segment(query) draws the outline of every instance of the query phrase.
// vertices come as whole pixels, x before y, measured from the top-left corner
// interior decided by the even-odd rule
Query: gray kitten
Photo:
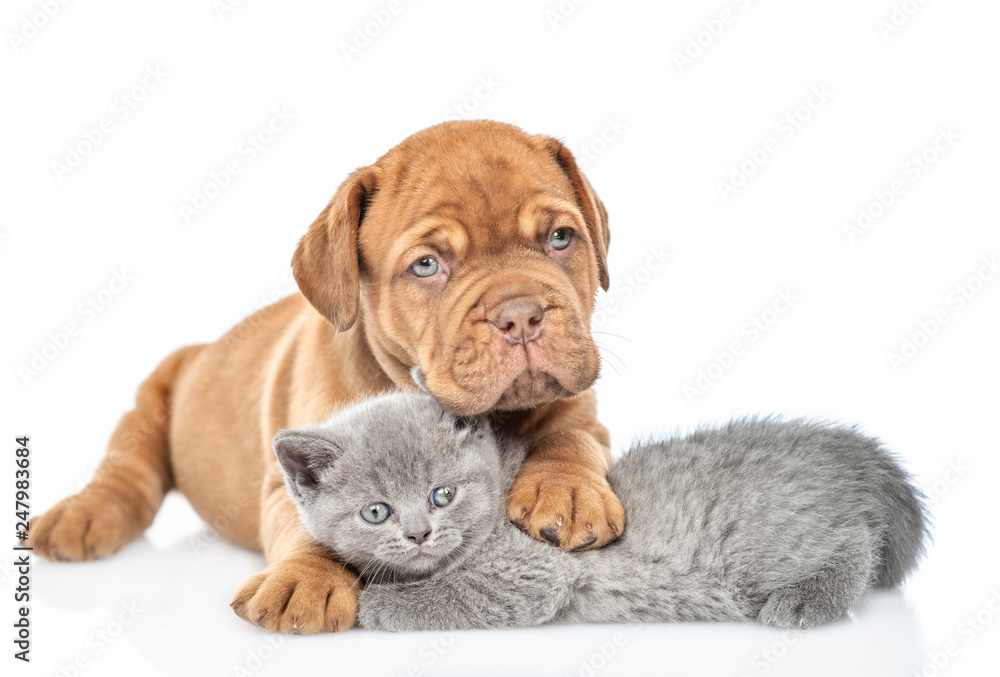
[[[359,622],[362,627],[387,630],[437,630],[532,626],[553,622],[757,621],[782,627],[810,627],[842,617],[867,589],[900,584],[922,554],[927,528],[921,497],[906,474],[877,441],[848,428],[799,421],[745,420],[685,437],[639,445],[614,462],[607,477],[625,507],[628,523],[621,537],[603,549],[571,553],[530,538],[506,519],[506,494],[527,451],[527,441],[498,437],[486,419],[452,416],[427,395],[398,393],[377,397],[340,412],[321,425],[281,431],[274,439],[275,452],[286,474],[286,485],[310,534],[354,567],[367,583],[359,596]]]

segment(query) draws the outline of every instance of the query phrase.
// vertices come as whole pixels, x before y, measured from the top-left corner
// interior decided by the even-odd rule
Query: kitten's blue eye
[[[362,519],[372,524],[378,524],[384,522],[392,512],[390,506],[384,503],[374,503],[363,508],[360,512]]]
[[[422,278],[430,277],[436,274],[440,269],[440,264],[434,257],[424,257],[414,262],[410,267],[410,271],[416,276]]]
[[[455,494],[455,488],[450,486],[443,486],[433,490],[430,497],[433,505],[437,507],[443,507],[450,503],[453,499]]]
[[[549,243],[551,248],[558,251],[565,250],[569,245],[573,234],[573,230],[569,228],[559,228],[551,233]]]

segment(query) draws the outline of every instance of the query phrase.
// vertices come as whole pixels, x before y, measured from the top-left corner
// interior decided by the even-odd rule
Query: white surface
[[[295,243],[346,174],[456,107],[562,137],[579,154],[594,149],[586,171],[611,213],[613,293],[601,297],[596,331],[608,361],[599,389],[601,414],[620,452],[636,434],[673,431],[747,412],[779,412],[857,422],[898,451],[933,498],[936,541],[919,572],[901,592],[878,595],[848,621],[797,636],[754,626],[567,627],[514,632],[293,637],[269,653],[271,636],[238,620],[227,606],[238,580],[262,566],[260,558],[220,542],[196,552],[190,541],[202,528],[180,497],[172,496],[147,538],[107,561],[83,565],[36,563],[32,576],[32,664],[11,658],[14,573],[3,553],[4,674],[45,675],[267,674],[583,674],[612,643],[616,653],[593,674],[802,675],[983,675],[998,665],[997,458],[1000,281],[990,280],[960,310],[947,296],[1000,250],[997,204],[1000,45],[995,38],[1000,6],[987,0],[924,3],[891,37],[883,38],[877,23],[893,14],[893,2],[585,2],[553,28],[545,15],[561,3],[403,2],[389,24],[348,64],[340,46],[388,3],[243,2],[220,20],[212,3],[69,2],[15,53],[9,38],[40,10],[35,2],[15,0],[2,9],[3,162],[0,168],[0,283],[3,307],[3,501],[11,525],[14,436],[32,435],[34,515],[79,487],[101,458],[104,443],[139,382],[162,356],[181,344],[212,340],[258,306],[292,291],[287,265]],[[906,190],[866,233],[849,242],[842,225],[898,178]],[[185,223],[178,208],[231,160],[241,169],[199,217]],[[950,318],[909,363],[894,371],[886,357],[940,308]],[[672,56],[726,7],[734,21],[681,73]],[[51,165],[109,116],[112,129],[76,170],[59,180]],[[37,376],[23,382],[17,370],[71,321],[82,329]],[[728,202],[716,188],[751,149],[778,146]],[[744,350],[703,395],[689,401],[682,390],[737,340]],[[960,136],[916,182],[903,165],[935,140],[941,126]],[[271,120],[277,106],[295,117],[251,162],[239,145]],[[778,120],[806,102],[813,86],[833,93],[789,139]],[[757,338],[742,330],[787,288],[799,298]],[[123,270],[134,279],[92,318],[77,308]],[[158,67],[163,76],[125,119],[120,98]],[[142,609],[110,644],[94,633],[117,633],[123,602]],[[642,269],[659,247],[670,257],[658,270]],[[89,666],[77,673],[68,667],[80,654]]]

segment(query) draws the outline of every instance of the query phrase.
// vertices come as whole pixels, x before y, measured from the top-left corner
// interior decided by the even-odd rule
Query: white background
[[[32,664],[12,659],[13,573],[10,550],[2,555],[4,675],[208,674],[768,674],[977,675],[998,664],[1000,576],[996,554],[1000,281],[981,262],[1000,254],[996,192],[1000,4],[983,0],[920,3],[885,0],[645,2],[402,2],[390,16],[388,0],[362,3],[242,2],[224,12],[222,2],[69,2],[47,19],[39,2],[11,0],[0,15],[3,161],[0,167],[0,272],[2,287],[4,501],[11,544],[14,436],[31,435],[34,515],[80,487],[99,460],[113,426],[157,361],[179,345],[213,340],[254,309],[294,290],[287,270],[294,245],[344,177],[417,130],[451,117],[488,117],[558,136],[576,152],[611,215],[611,294],[600,295],[594,328],[607,362],[599,384],[600,412],[619,452],[641,433],[672,432],[754,411],[855,421],[899,453],[932,500],[936,543],[904,591],[878,595],[849,620],[803,634],[739,625],[561,627],[516,632],[386,635],[363,632],[279,639],[240,621],[227,606],[239,580],[263,566],[261,557],[212,539],[181,498],[172,495],[147,537],[108,561],[82,565],[36,563],[32,572]],[[180,212],[232,160],[239,168],[199,215],[185,221]],[[251,161],[240,145],[270,122],[277,108],[295,116]],[[116,271],[132,279],[92,316],[80,306],[107,289]],[[57,168],[105,120],[106,133],[68,173]],[[376,36],[348,59],[344,51],[366,27]],[[907,338],[919,345],[903,365],[890,363]],[[876,216],[860,233],[848,234],[861,209]],[[50,346],[71,321],[80,329],[63,347]],[[719,188],[736,173],[751,174],[732,194]],[[941,130],[958,137],[944,150],[932,150]],[[35,349],[54,357],[29,375]],[[757,318],[768,330],[757,335],[746,325]],[[794,302],[772,309],[781,292]],[[927,325],[939,310],[948,322]]]

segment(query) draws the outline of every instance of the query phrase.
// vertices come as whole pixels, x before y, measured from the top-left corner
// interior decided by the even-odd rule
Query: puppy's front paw
[[[507,509],[509,519],[536,539],[544,540],[566,549],[581,549],[601,547],[614,540],[621,534],[625,524],[625,513],[622,505],[603,475],[567,462],[557,461],[530,461],[525,464],[512,487],[508,498]]]
[[[107,557],[135,538],[142,529],[138,519],[116,500],[100,500],[93,495],[83,494],[64,499],[43,515],[31,521],[26,543],[46,558],[56,560],[83,561]]]
[[[280,560],[244,580],[230,605],[241,618],[273,632],[303,634],[344,631],[354,625],[357,613],[356,577],[339,564],[322,556],[308,555]]]

